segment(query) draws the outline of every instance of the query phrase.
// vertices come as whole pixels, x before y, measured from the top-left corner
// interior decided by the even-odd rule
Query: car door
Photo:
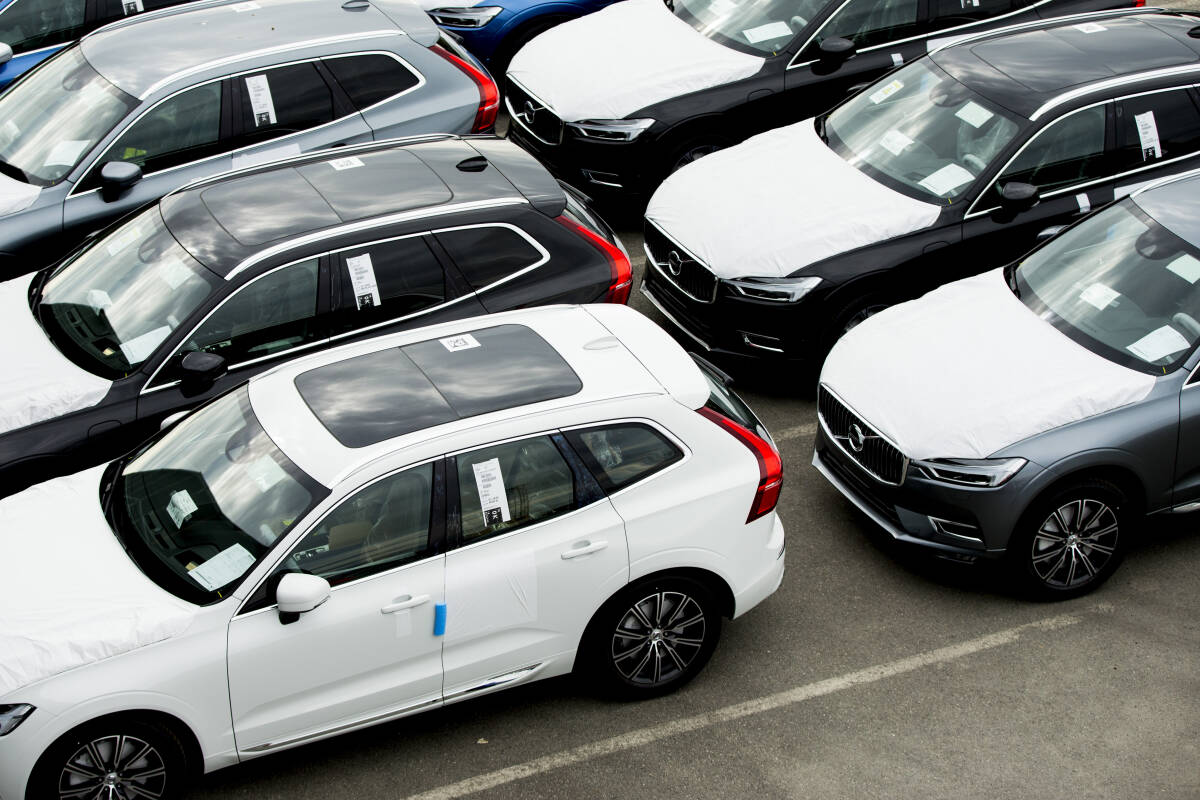
[[[628,581],[628,558],[623,521],[560,434],[527,437],[452,455],[447,464],[451,536],[457,536],[457,547],[448,552],[446,578],[447,625],[444,647],[445,697],[448,701],[494,685],[500,676],[519,678],[521,673],[558,657],[558,669],[568,669],[586,625],[596,610]]]
[[[317,521],[229,623],[228,662],[230,708],[239,752],[259,752],[358,722],[440,705],[442,690],[441,637],[434,631],[435,607],[443,601],[445,557],[441,552],[444,528],[444,492],[438,492],[442,466],[440,460],[410,467],[379,478],[351,493]],[[289,624],[283,624],[273,605],[273,590],[284,573],[298,571],[321,576],[332,586],[328,601]]]

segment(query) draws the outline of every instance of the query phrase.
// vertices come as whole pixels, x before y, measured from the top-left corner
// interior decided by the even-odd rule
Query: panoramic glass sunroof
[[[295,384],[306,404],[336,439],[346,447],[357,448],[458,419],[572,395],[582,390],[582,383],[574,371],[546,341],[529,328],[519,325],[502,325],[455,336],[410,344],[360,356],[305,372],[296,377]]]

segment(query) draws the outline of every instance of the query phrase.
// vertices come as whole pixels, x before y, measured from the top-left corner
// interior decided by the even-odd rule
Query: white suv
[[[709,367],[701,368],[653,323],[624,306],[555,307],[464,320],[358,343],[284,365],[199,408],[125,460],[39,485],[0,502],[0,535],[6,568],[0,587],[0,797],[172,796],[197,772],[574,669],[619,695],[645,698],[679,687],[701,669],[717,643],[722,616],[737,617],[774,592],[783,577],[784,530],[774,510],[782,478],[779,456],[761,424]]]

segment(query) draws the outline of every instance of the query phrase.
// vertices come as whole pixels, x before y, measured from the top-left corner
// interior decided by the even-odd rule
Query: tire
[[[723,137],[715,135],[704,136],[691,140],[673,150],[666,162],[671,165],[667,174],[664,178],[674,173],[683,167],[706,156],[730,146],[731,142]]]
[[[893,305],[889,300],[881,297],[868,297],[849,304],[837,312],[832,318],[832,322],[822,335],[820,357],[822,361],[839,339],[867,318]]]
[[[1037,599],[1058,600],[1080,596],[1093,590],[1105,581],[1118,567],[1128,547],[1133,517],[1129,501],[1119,487],[1107,481],[1091,479],[1079,481],[1036,501],[1022,517],[1010,540],[1007,553],[1010,569],[1026,593]]]
[[[182,797],[189,784],[189,767],[184,746],[172,730],[160,724],[125,715],[117,715],[80,726],[56,741],[39,760],[30,781],[26,796],[27,800],[51,800],[55,798],[120,798],[155,797],[167,800]],[[94,785],[96,792],[85,791]]]
[[[721,617],[716,600],[706,586],[692,579],[667,575],[639,582],[621,591],[599,610],[588,627],[582,650],[583,671],[595,682],[602,693],[622,699],[634,700],[647,699],[672,692],[690,681],[709,660],[720,637]]]

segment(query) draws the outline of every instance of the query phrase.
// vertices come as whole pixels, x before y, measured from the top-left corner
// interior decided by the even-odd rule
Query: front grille
[[[511,118],[533,136],[544,144],[557,145],[561,143],[563,134],[563,122],[555,113],[526,91],[510,78],[508,82],[505,98],[505,102]]]
[[[841,451],[833,448],[825,448],[822,453],[822,462],[832,472],[862,501],[882,516],[896,528],[903,528],[895,506],[879,493],[879,484],[864,478],[861,474],[843,461],[845,457]]]
[[[689,256],[685,250],[670,239],[652,224],[646,224],[645,229],[645,241],[648,252],[659,273],[690,299],[702,303],[711,304],[716,300],[718,281],[715,275],[699,262]]]
[[[820,385],[818,395],[818,411],[821,421],[837,446],[850,458],[876,479],[887,484],[898,485],[903,482],[909,460],[895,447],[833,395],[825,386]]]

